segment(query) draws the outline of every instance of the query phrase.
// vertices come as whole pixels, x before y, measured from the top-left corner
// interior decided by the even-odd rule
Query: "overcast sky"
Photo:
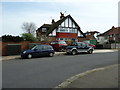
[[[51,19],[55,19],[55,21],[59,20],[60,16],[60,12],[66,12],[65,15],[69,15],[69,13],[78,24],[83,32],[90,31],[98,31],[102,33],[106,31],[112,27],[113,26],[117,27],[118,25],[118,1],[120,0],[25,0],[2,0],[2,2],[0,2],[0,10],[2,13],[0,16],[0,20],[3,20],[1,21],[0,22],[0,27],[2,31],[0,34],[0,36],[3,35],[15,35],[13,36],[19,35],[24,32],[21,28],[23,22],[34,22],[38,28],[42,25],[51,23]]]

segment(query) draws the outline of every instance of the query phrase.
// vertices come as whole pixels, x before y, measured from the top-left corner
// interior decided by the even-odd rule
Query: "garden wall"
[[[13,52],[14,52],[15,49],[17,51],[17,49],[19,49],[20,48],[20,50],[18,50],[20,53],[22,51],[33,47],[32,46],[36,45],[36,44],[49,44],[49,42],[29,42],[29,41],[24,41],[24,42],[0,42],[0,53],[2,56],[5,56],[8,55],[8,52],[10,56],[10,53],[9,52],[12,52],[12,50],[13,50]],[[13,53],[11,55],[14,55]],[[16,54],[18,54],[17,52]],[[11,50],[11,49],[13,49]],[[10,50],[8,51],[8,50]],[[18,47],[18,48],[17,47]]]

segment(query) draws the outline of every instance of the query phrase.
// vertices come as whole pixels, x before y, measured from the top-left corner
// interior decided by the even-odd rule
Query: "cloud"
[[[3,28],[4,26],[3,34],[7,34],[18,35],[23,32],[21,28],[22,23],[25,22],[32,22],[36,23],[37,27],[39,27],[43,24],[45,23],[47,24],[51,23],[52,18],[56,19],[55,20],[55,21],[59,20],[59,13],[60,11],[64,12],[66,11],[65,15],[66,15],[70,14],[80,26],[82,28],[83,32],[91,30],[97,30],[101,32],[103,32],[107,30],[113,26],[117,26],[118,15],[117,12],[117,4],[116,0],[114,1],[110,0],[109,3],[105,0],[105,2],[104,2],[100,0],[88,0],[74,0],[74,2],[66,0],[64,0],[66,2],[63,2],[63,0],[58,0],[59,1],[54,0],[57,2],[52,3],[54,2],[47,3],[49,2],[41,2],[37,3],[31,2],[32,3],[27,2],[21,3],[22,2],[16,3],[17,2],[11,3],[9,3],[7,2],[3,4],[3,25],[4,23]]]

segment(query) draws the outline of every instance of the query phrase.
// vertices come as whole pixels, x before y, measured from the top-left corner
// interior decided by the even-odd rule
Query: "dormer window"
[[[42,28],[42,32],[46,32],[48,30],[46,28]]]

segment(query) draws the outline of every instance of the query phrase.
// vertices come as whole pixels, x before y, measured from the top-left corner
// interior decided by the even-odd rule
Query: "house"
[[[83,38],[81,37],[78,38],[78,41],[82,41],[90,43],[96,45],[97,44],[96,35],[98,35],[99,32],[97,31],[89,31],[88,33],[88,31],[84,33],[86,37]]]
[[[120,42],[120,27],[115,27],[113,26],[112,28],[102,34],[101,34],[97,36],[98,38],[98,40],[96,40],[100,43],[99,44],[112,43],[116,42]]]
[[[61,40],[70,41],[75,40],[73,41],[78,41],[78,37],[85,37],[84,33],[82,32],[79,26],[71,16],[71,15],[64,16],[64,15],[63,13],[59,13],[61,14],[60,18],[61,19],[55,22],[55,21],[53,18],[51,24],[44,24],[39,28],[38,28],[36,32],[37,34],[37,39],[40,41],[48,41]]]

